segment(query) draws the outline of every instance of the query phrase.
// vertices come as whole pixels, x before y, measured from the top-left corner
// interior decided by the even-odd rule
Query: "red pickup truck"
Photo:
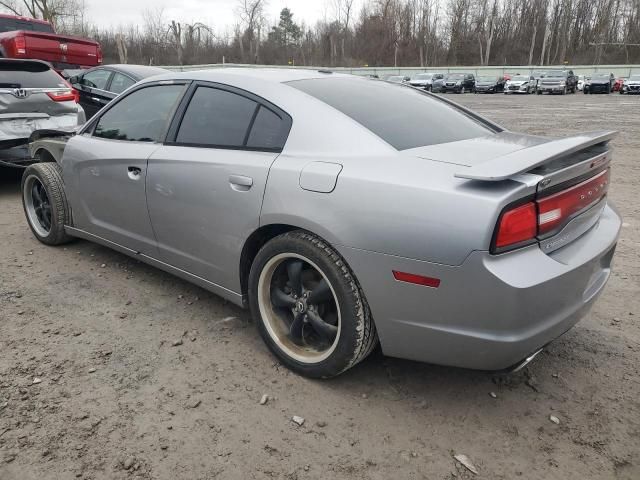
[[[10,58],[43,60],[52,64],[56,70],[87,68],[94,67],[102,63],[102,52],[99,44],[92,40],[76,37],[56,34],[51,23],[41,20],[23,17],[0,14],[0,57]]]

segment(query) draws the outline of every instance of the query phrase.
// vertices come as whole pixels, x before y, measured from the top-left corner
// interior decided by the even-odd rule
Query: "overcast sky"
[[[142,23],[142,12],[146,9],[164,8],[165,16],[167,20],[173,19],[189,23],[196,22],[202,22],[213,27],[217,32],[224,33],[226,26],[230,29],[237,20],[236,10],[239,0],[175,0],[171,1],[159,0],[85,0],[87,8],[87,21],[101,27],[113,26]],[[298,24],[302,21],[312,25],[325,15],[326,5],[330,0],[268,0],[268,5],[266,11],[269,23],[275,23],[282,8],[286,7],[290,8],[294,15],[294,19]]]

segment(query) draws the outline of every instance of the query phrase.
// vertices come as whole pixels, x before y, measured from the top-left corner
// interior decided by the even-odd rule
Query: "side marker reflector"
[[[397,271],[393,271],[394,278],[398,281],[434,288],[438,288],[440,286],[441,280],[437,278],[430,277]]]

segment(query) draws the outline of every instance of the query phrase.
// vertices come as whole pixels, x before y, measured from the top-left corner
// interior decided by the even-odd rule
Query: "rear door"
[[[108,86],[111,80],[113,74],[112,70],[101,67],[89,71],[78,77],[78,81],[72,85],[79,91],[81,105],[85,111],[87,119],[93,116],[116,96],[108,91]]]
[[[186,87],[180,84],[162,85],[155,84],[143,87],[130,93],[115,104],[94,121],[87,132],[71,138],[66,146],[63,162],[63,172],[70,204],[74,206],[73,214],[75,227],[109,241],[147,255],[157,257],[156,242],[150,222],[146,202],[145,181],[147,174],[147,158],[159,148],[166,133],[168,123]]]
[[[152,225],[157,237],[161,260],[174,266],[236,292],[240,291],[238,268],[242,246],[251,232],[258,228],[261,206],[269,169],[284,145],[291,123],[290,117],[276,107],[246,92],[224,86],[201,83],[193,85],[183,105],[184,113],[176,116],[165,145],[154,151],[149,160],[147,180],[147,198]]]

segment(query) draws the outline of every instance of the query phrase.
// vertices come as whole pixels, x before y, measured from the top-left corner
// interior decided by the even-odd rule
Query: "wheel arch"
[[[306,222],[297,222],[292,219],[287,219],[287,221],[270,223],[262,225],[251,233],[243,245],[241,252],[239,266],[239,276],[242,295],[246,298],[248,291],[248,282],[250,269],[257,254],[262,247],[270,240],[284,233],[296,230],[304,231],[317,237],[335,249],[335,240],[332,235],[324,234],[325,230],[319,227],[315,229],[313,225],[305,225]]]

